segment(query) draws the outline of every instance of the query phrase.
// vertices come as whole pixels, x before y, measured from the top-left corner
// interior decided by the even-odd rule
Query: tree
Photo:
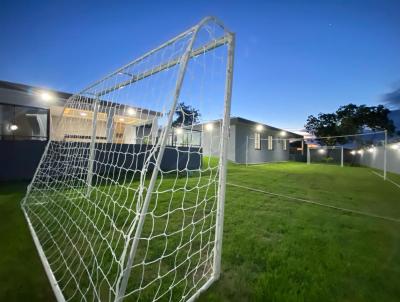
[[[325,114],[321,113],[316,117],[312,115],[309,116],[305,125],[306,130],[310,133],[318,137],[324,137],[355,134],[360,133],[365,130],[378,131],[387,130],[389,134],[393,133],[395,129],[393,122],[388,117],[390,110],[381,105],[375,106],[370,106],[362,105],[358,106],[354,104],[347,104],[349,105],[342,106],[334,113]],[[338,142],[344,143],[343,139],[330,138],[322,140],[327,144],[332,145]]]
[[[175,120],[173,121],[172,126],[176,127],[189,126],[195,124],[199,122],[199,118],[201,115],[198,109],[196,109],[191,106],[187,105],[183,102],[182,102],[177,105],[175,112],[176,116],[177,116]]]

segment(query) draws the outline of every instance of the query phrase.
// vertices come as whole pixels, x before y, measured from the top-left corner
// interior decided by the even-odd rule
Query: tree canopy
[[[199,122],[199,118],[201,115],[198,109],[196,109],[191,106],[187,105],[183,102],[180,102],[177,106],[175,112],[176,117],[172,124],[172,126],[177,127],[189,126],[195,124]]]
[[[370,106],[362,105],[358,106],[354,104],[347,104],[349,105],[342,106],[334,113],[321,113],[316,116],[311,115],[309,116],[305,125],[306,130],[317,137],[324,137],[346,135],[361,133],[366,130],[370,130],[371,132],[387,130],[390,135],[396,130],[393,123],[388,116],[390,110],[381,105],[375,106]],[[338,140],[324,140],[329,144],[333,144]]]

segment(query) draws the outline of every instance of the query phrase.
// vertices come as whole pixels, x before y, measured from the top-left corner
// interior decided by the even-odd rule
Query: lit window
[[[47,109],[43,109],[30,107],[15,105],[0,104],[0,140],[48,140],[48,118],[49,112]]]
[[[256,150],[260,150],[261,148],[261,137],[259,132],[255,132],[255,144],[254,146]]]
[[[273,150],[273,137],[272,136],[268,136],[268,150]]]

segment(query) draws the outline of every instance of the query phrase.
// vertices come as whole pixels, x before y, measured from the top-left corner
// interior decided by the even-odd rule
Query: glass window
[[[48,110],[46,109],[35,108],[4,104],[0,104],[0,139],[5,140],[48,140]]]
[[[268,136],[268,150],[273,150],[273,137],[272,136]]]
[[[283,150],[285,150],[286,152],[287,148],[287,140],[285,139],[283,139]]]
[[[14,128],[10,127],[13,125],[13,111],[14,111],[12,106],[2,105],[0,103],[0,139],[3,139],[3,136],[10,135],[12,135],[12,130],[10,130]]]
[[[255,144],[254,146],[256,150],[260,150],[261,148],[261,137],[259,132],[255,132]]]

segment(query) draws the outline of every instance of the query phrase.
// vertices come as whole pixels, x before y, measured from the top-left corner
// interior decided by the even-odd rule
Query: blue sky
[[[71,92],[76,92],[107,73],[124,64],[191,26],[207,15],[217,15],[237,36],[232,114],[291,129],[302,127],[308,115],[334,111],[338,106],[350,103],[374,105],[381,102],[384,94],[395,90],[400,81],[400,1],[193,1],[15,1],[3,0],[0,5],[0,79],[41,86]]]

